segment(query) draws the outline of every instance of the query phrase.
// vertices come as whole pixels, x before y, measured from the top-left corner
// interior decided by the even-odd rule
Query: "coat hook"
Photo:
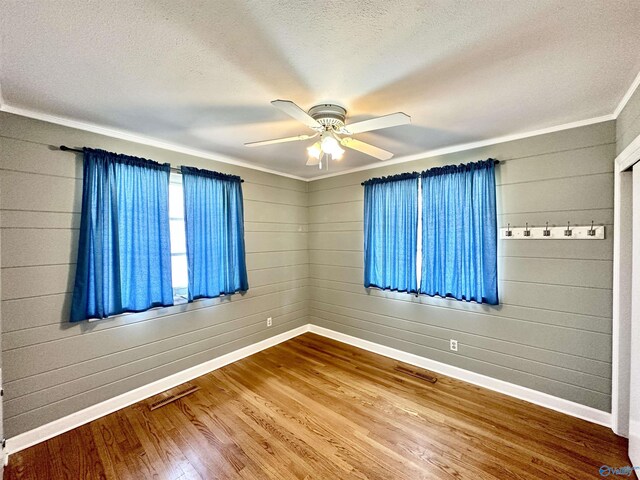
[[[511,237],[513,236],[513,232],[510,229],[510,223],[508,223],[507,229],[505,233],[506,238],[507,237]]]
[[[550,231],[548,225],[549,222],[547,220],[545,229],[543,231],[543,236],[546,237],[550,237],[551,232]]]
[[[570,222],[567,222],[567,228],[564,232],[564,236],[572,236],[572,231],[570,227]]]
[[[525,225],[525,229],[523,233],[525,237],[529,237],[531,236],[531,232],[528,227],[528,221]]]
[[[596,235],[596,231],[594,227],[594,221],[592,220],[591,224],[591,228],[587,231],[587,235],[592,237]]]

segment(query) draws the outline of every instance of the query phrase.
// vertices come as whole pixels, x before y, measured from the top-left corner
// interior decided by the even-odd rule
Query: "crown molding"
[[[3,101],[0,89],[0,111],[19,115],[108,136],[216,161],[306,182],[310,182],[357,172],[439,156],[536,136],[608,121],[616,120],[635,92],[640,86],[640,71],[611,115],[610,114],[531,131],[507,135],[479,141],[450,146],[401,157],[386,161],[313,177],[302,177],[258,166],[240,159],[163,141],[155,138],[139,135],[123,130],[104,127],[96,124],[74,120],[66,117],[57,116],[22,108],[10,106]]]
[[[613,116],[617,119],[620,114],[631,98],[640,85],[640,72],[639,72],[623,97],[614,111]]]
[[[502,136],[489,139],[446,147],[411,155],[354,168],[347,170],[314,177],[307,181],[312,181],[324,179],[356,172],[368,170],[430,158],[437,156],[459,152],[502,143],[556,132],[580,127],[604,122],[608,121],[615,120],[615,116],[611,114],[601,116],[545,128],[527,132]]]
[[[0,106],[0,112],[5,112],[77,129],[154,147],[207,159],[228,164],[307,182],[309,179],[266,168],[235,158],[188,147],[133,133],[123,130],[105,127],[88,122],[79,121],[68,118],[16,107],[3,103]]]
[[[612,114],[601,116],[542,129],[516,134],[508,135],[491,139],[446,147],[408,156],[400,157],[387,161],[355,168],[339,172],[314,177],[305,181],[313,181],[386,166],[404,163],[422,159],[431,158],[435,156],[458,152],[531,137],[579,127],[608,121],[612,120],[616,120],[633,95],[640,86],[640,72],[639,72],[617,106]],[[638,148],[635,141],[633,147]]]

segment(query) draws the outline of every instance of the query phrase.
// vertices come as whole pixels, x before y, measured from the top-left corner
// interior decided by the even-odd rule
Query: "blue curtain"
[[[248,283],[245,256],[243,213],[243,199],[240,177],[182,166],[185,216],[186,240],[189,285],[188,292],[189,301],[200,298],[210,298],[242,291],[247,291],[249,287]]]
[[[170,165],[104,151],[85,148],[82,209],[76,272],[71,311],[71,322],[94,318],[101,318],[125,312],[137,312],[160,306],[173,305],[168,204]]]
[[[494,159],[464,165],[440,167],[422,172],[422,267],[420,293],[498,305],[497,265],[497,228]]]
[[[383,178],[375,178],[364,182],[364,284],[367,288],[371,287],[404,292],[417,292],[416,264],[418,213],[418,173],[412,173]]]

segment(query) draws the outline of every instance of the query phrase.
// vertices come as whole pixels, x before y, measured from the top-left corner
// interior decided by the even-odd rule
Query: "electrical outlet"
[[[272,326],[272,317],[268,317],[267,320],[267,326],[270,327]]]
[[[453,339],[451,339],[450,342],[450,350],[453,351],[458,351],[458,341]]]

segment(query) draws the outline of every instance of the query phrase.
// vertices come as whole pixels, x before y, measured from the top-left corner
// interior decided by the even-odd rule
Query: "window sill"
[[[214,300],[229,298],[232,295],[221,295],[220,297],[210,298],[204,298],[196,299],[189,303],[186,297],[178,296],[174,297],[174,305],[163,307],[155,307],[142,312],[127,312],[102,318],[93,318],[85,320],[89,323],[97,323],[105,321],[112,321],[127,317],[135,317],[136,321],[148,320],[154,318],[159,318],[170,315],[173,315],[214,305]],[[204,302],[208,302],[212,305],[195,306]],[[192,304],[196,308],[189,308]],[[83,322],[76,322],[79,324],[85,323]]]

